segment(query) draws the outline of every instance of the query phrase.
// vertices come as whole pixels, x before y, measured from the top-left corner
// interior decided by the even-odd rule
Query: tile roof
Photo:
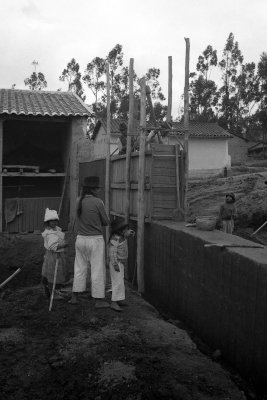
[[[191,121],[189,127],[190,137],[199,138],[211,139],[222,138],[231,138],[232,135],[222,128],[216,123],[202,122],[195,122]],[[120,133],[119,127],[121,123],[125,123],[127,127],[128,120],[120,119],[111,119],[111,134],[115,135]],[[105,131],[107,127],[106,119],[99,119],[96,124],[93,132],[92,139],[94,140],[97,135],[99,130],[102,125]],[[179,122],[173,122],[173,128],[181,131],[179,132],[175,131],[170,133],[170,135],[176,134],[183,137],[184,131],[184,127],[183,123]],[[154,126],[149,122],[147,122],[147,128]]]
[[[206,122],[198,122],[190,121],[189,125],[189,129],[190,137],[199,138],[208,138],[212,139],[221,138],[231,138],[232,136],[230,133],[221,127],[216,123]],[[173,127],[176,129],[181,129],[181,133],[177,133],[180,135],[183,135],[184,127],[183,123],[179,122],[173,122]]]
[[[89,109],[77,95],[71,92],[63,92],[59,91],[55,92],[11,89],[0,89],[0,115],[3,114],[25,116],[47,116],[51,117],[56,116],[88,116],[91,114]]]

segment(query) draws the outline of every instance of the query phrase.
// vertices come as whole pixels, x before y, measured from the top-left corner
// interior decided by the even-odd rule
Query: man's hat
[[[128,226],[128,224],[124,218],[120,217],[119,217],[115,219],[111,222],[111,233],[115,233],[119,231]]]
[[[100,186],[100,180],[98,176],[89,176],[84,178],[83,187],[94,188],[99,188]]]

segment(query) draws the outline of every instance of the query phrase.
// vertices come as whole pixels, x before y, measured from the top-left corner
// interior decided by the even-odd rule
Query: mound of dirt
[[[237,217],[236,225],[246,227],[259,227],[267,218],[267,204],[266,200],[267,192],[267,185],[264,184],[267,179],[267,172],[260,172],[262,173],[247,174],[229,177],[194,181],[189,181],[188,194],[189,210],[188,219],[192,220],[197,216],[209,215],[218,216],[220,205],[224,202],[226,193],[231,192],[235,193],[236,197]]]

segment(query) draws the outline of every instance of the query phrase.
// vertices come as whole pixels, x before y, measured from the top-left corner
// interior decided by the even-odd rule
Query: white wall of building
[[[229,167],[228,141],[224,139],[193,139],[193,138],[189,140],[189,170],[194,170],[221,169],[225,167]]]
[[[102,126],[101,126],[95,140],[94,139],[93,146],[94,159],[105,158],[106,156],[106,144],[107,136],[105,131]],[[118,136],[112,135],[110,145],[110,154],[114,154],[112,153],[117,149],[118,149],[118,145],[116,144],[118,140]]]
[[[217,175],[223,172],[224,167],[231,168],[231,158],[228,152],[228,139],[204,139],[190,138],[188,147],[189,155],[189,177],[202,177]],[[179,142],[174,138],[169,136],[168,144],[176,144]]]

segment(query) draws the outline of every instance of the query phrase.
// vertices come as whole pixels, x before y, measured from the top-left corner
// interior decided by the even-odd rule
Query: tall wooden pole
[[[106,145],[106,165],[105,186],[105,205],[107,214],[109,215],[110,209],[110,141],[111,127],[110,106],[110,78],[109,63],[106,63],[106,72],[107,94],[107,124]]]
[[[172,71],[172,56],[169,56],[168,59],[168,101],[167,118],[167,122],[170,123],[172,119],[172,76],[173,78]]]
[[[131,140],[134,128],[134,99],[133,86],[134,64],[134,59],[130,57],[129,70],[129,109],[128,130],[127,135],[126,156],[126,160],[125,183],[125,197],[126,195],[125,204],[125,218],[129,224],[130,210],[130,173],[131,151]]]
[[[0,120],[0,232],[2,232],[3,226],[3,186],[2,169],[3,151],[3,120]]]
[[[185,64],[185,75],[184,98],[184,127],[185,131],[184,138],[184,202],[183,206],[184,210],[185,217],[187,213],[187,194],[188,186],[189,164],[188,146],[189,136],[189,70],[190,48],[190,38],[185,38],[186,45]]]
[[[145,186],[145,144],[146,136],[145,138],[146,118],[146,87],[145,76],[140,80],[141,92],[140,129],[139,163],[138,174],[138,212],[137,235],[137,274],[138,292],[143,293],[144,291],[144,233],[145,211],[144,184]]]

